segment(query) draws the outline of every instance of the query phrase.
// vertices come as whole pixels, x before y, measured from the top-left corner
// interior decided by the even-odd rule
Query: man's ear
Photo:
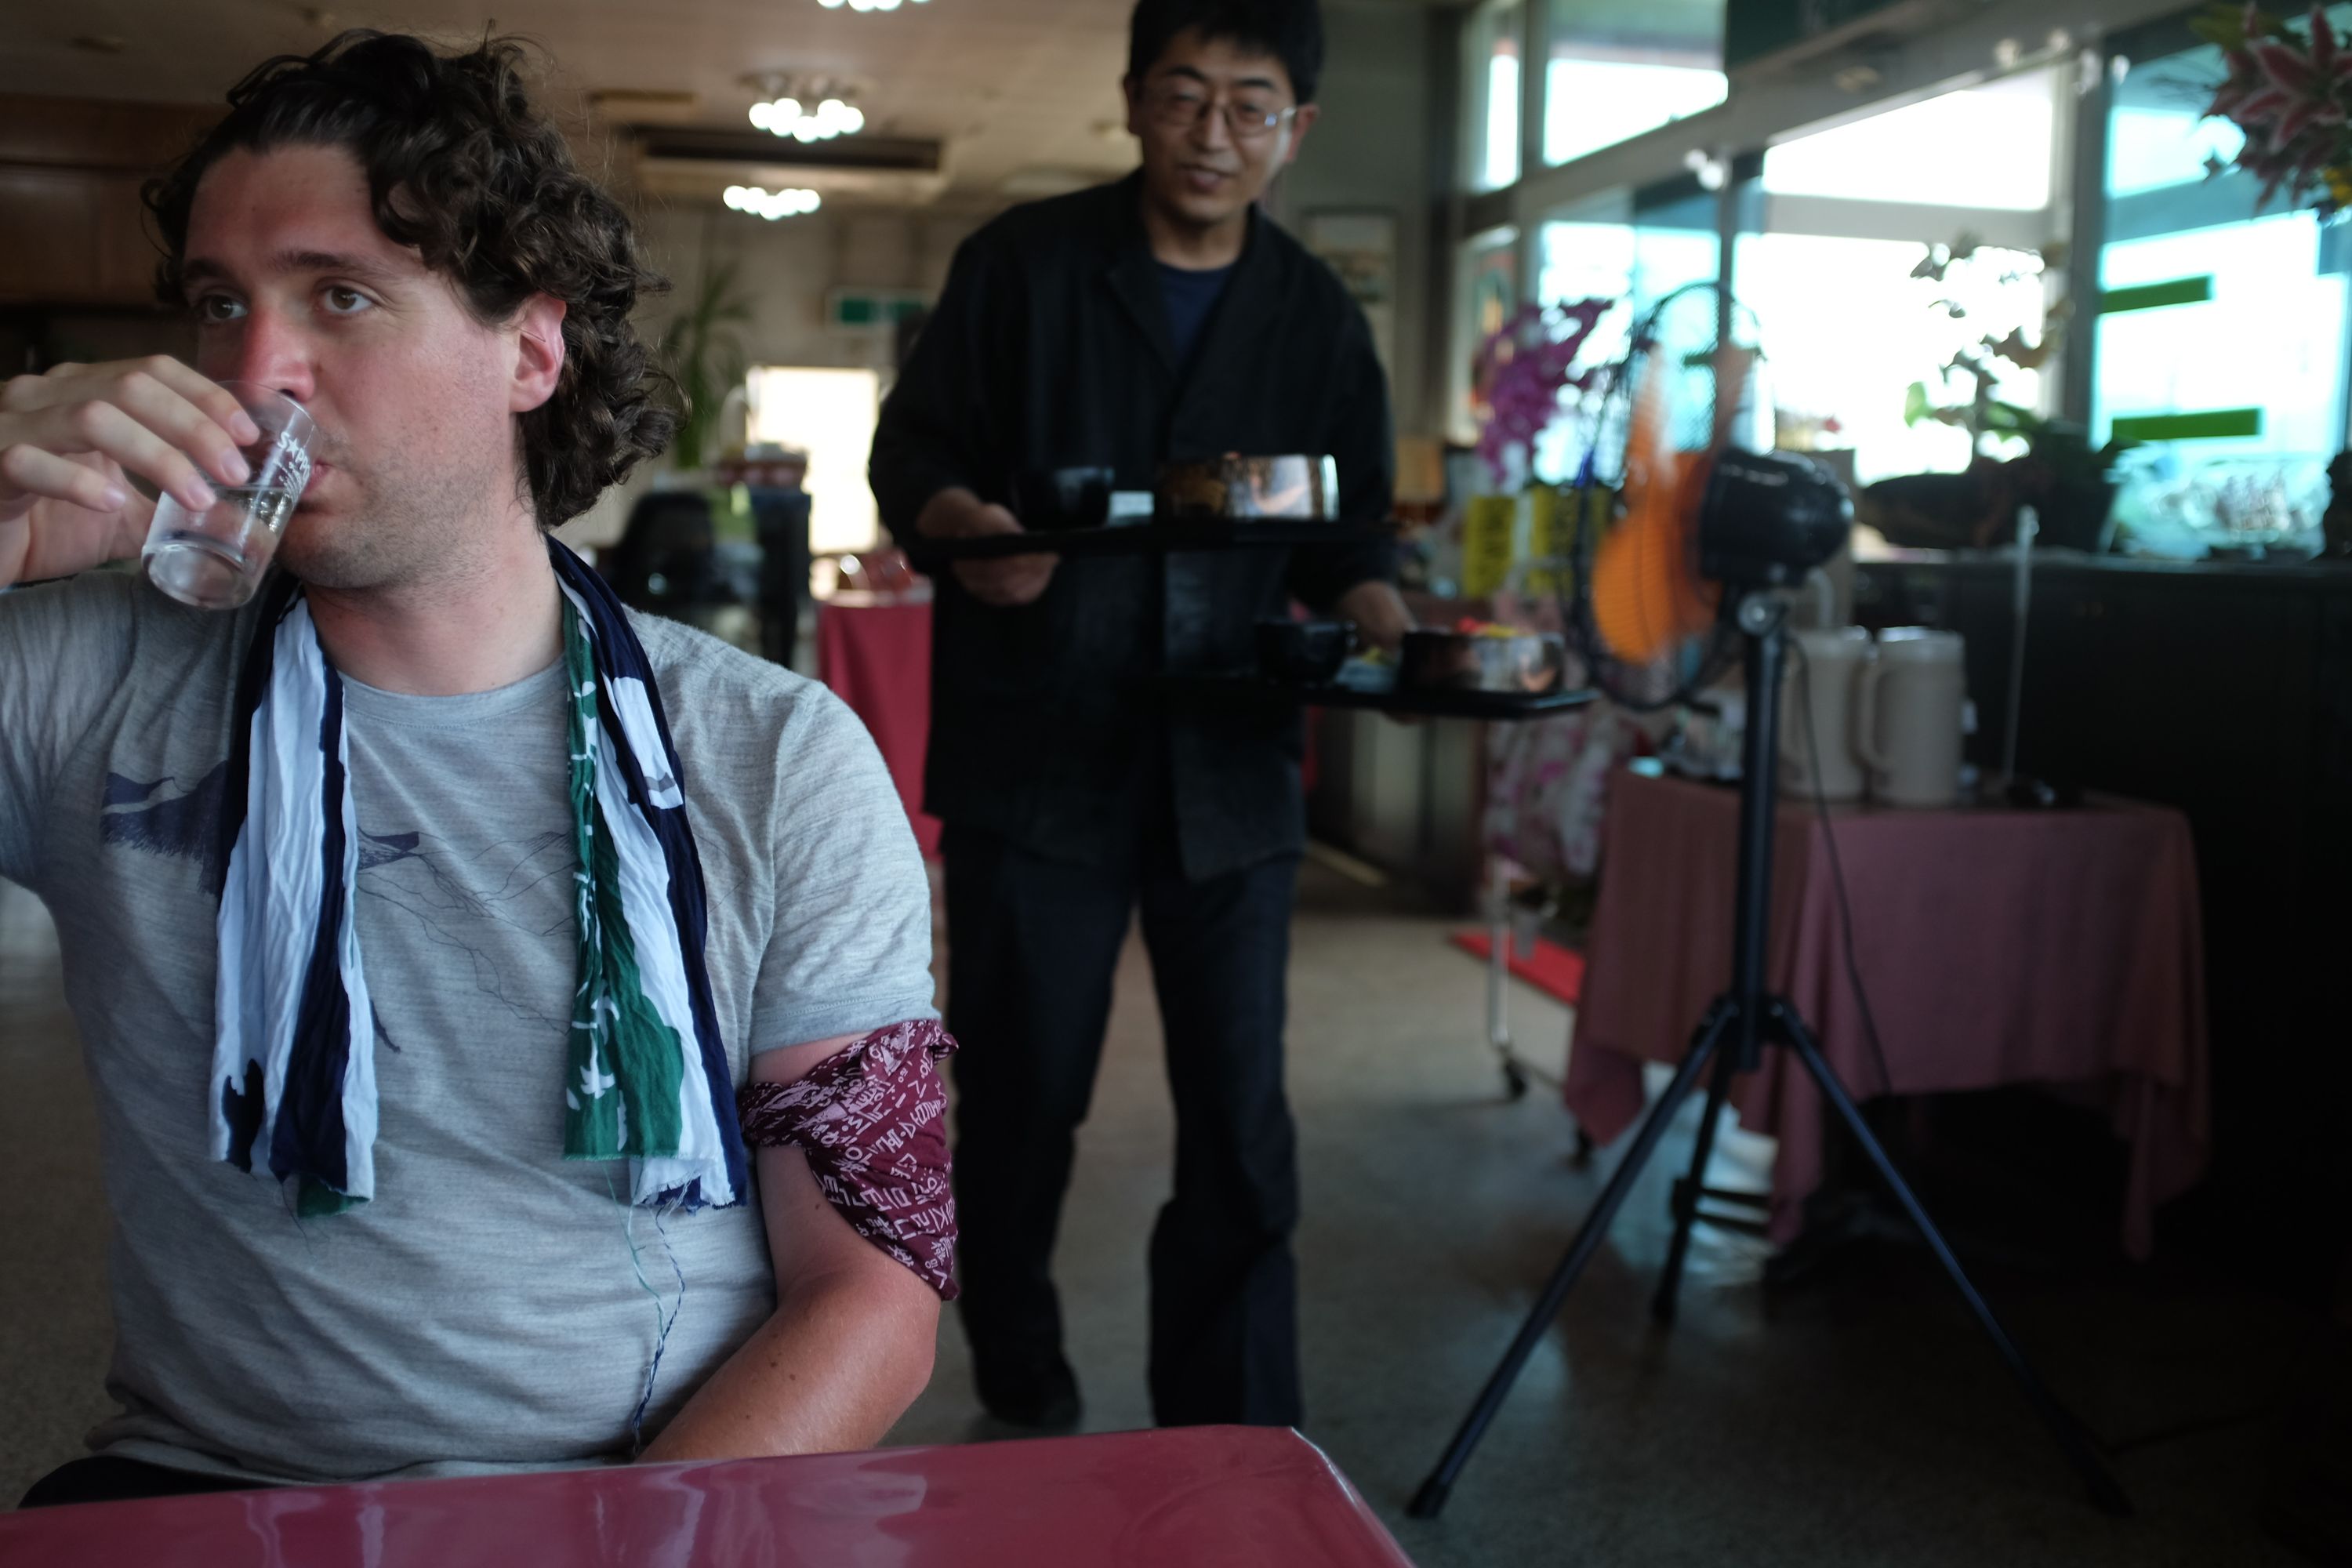
[[[1280,161],[1281,166],[1286,166],[1296,161],[1304,141],[1319,116],[1319,104],[1309,103],[1299,107],[1292,121],[1287,147]]]
[[[562,328],[568,309],[564,301],[544,293],[533,297],[522,306],[513,325],[518,333],[510,391],[510,412],[527,413],[546,404],[560,384],[567,353]]]
[[[1127,108],[1127,131],[1139,138],[1143,135],[1142,79],[1135,75],[1128,75],[1121,78],[1121,87]]]

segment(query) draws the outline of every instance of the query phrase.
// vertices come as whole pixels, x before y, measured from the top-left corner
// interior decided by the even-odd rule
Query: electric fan
[[[1578,477],[1575,597],[1565,616],[1595,685],[1622,704],[1652,709],[1685,700],[1738,658],[1744,665],[1746,699],[1731,982],[1699,1020],[1691,1046],[1456,1435],[1408,1509],[1418,1519],[1440,1513],[1459,1474],[1683,1103],[1713,1066],[1689,1176],[1675,1189],[1673,1234],[1652,1312],[1670,1323],[1717,1125],[1734,1077],[1759,1068],[1766,1044],[1790,1051],[1912,1222],[2096,1502],[2110,1512],[2129,1513],[2129,1504],[2074,1417],[2058,1404],[2002,1328],[1853,1103],[1792,1004],[1765,988],[1782,668],[1788,647],[1786,590],[1834,552],[1851,527],[1851,504],[1833,478],[1803,456],[1749,451],[1737,438],[1765,417],[1753,376],[1758,356],[1728,330],[1738,313],[1727,293],[1709,282],[1675,291],[1641,318],[1602,390],[1591,447]],[[1596,545],[1589,539],[1594,486],[1614,491],[1616,522]]]
[[[1760,388],[1754,324],[1715,283],[1706,281],[1672,291],[1636,320],[1624,356],[1604,374],[1587,452],[1575,482],[1574,600],[1563,612],[1595,685],[1621,705],[1647,711],[1685,700],[1724,673],[1738,651],[1734,616],[1743,590],[1793,585],[1837,551],[1850,527],[1850,505],[1829,473],[1804,458],[1751,450],[1770,441],[1771,412]],[[1595,527],[1596,491],[1612,497],[1615,521],[1604,532]]]

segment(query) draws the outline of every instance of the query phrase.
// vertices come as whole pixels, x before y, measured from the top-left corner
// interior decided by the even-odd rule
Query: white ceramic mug
[[[1864,670],[1857,701],[1856,747],[1869,769],[1872,798],[1887,805],[1923,807],[1948,806],[1958,803],[1967,698],[1963,639],[1958,633],[1920,627],[1889,628],[1880,634],[1875,659]]]
[[[1807,800],[1817,795],[1831,802],[1851,802],[1863,798],[1867,780],[1853,742],[1859,678],[1872,660],[1874,647],[1867,631],[1856,626],[1791,632],[1791,643],[1803,656],[1789,659],[1780,726],[1780,776],[1783,789]],[[1812,763],[1817,754],[1820,766],[1818,791]],[[1810,745],[1806,722],[1810,716],[1811,733]]]

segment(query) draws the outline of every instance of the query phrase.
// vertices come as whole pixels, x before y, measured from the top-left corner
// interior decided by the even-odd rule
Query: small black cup
[[[1317,683],[1330,680],[1356,647],[1357,627],[1347,620],[1302,622],[1286,619],[1260,620],[1255,626],[1260,673],[1267,678],[1295,683]]]
[[[1107,467],[1079,467],[1043,470],[1025,470],[1017,477],[1012,510],[1025,528],[1038,531],[1104,527],[1108,520],[1111,495],[1116,487],[1116,470]]]

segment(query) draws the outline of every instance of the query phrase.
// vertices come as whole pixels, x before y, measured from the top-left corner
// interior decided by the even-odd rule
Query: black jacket
[[[959,250],[940,301],[881,412],[869,472],[883,520],[903,543],[912,543],[917,514],[940,489],[960,485],[1008,505],[1016,474],[1068,467],[1111,466],[1120,489],[1149,490],[1162,460],[1290,452],[1334,456],[1349,521],[1384,521],[1392,501],[1393,454],[1386,386],[1363,316],[1333,273],[1272,222],[1254,213],[1247,245],[1182,374],[1176,365],[1136,177],[1009,211],[970,237]],[[1160,671],[1245,668],[1254,660],[1254,621],[1284,614],[1291,595],[1323,609],[1355,584],[1391,574],[1393,552],[1381,548],[1185,552],[1162,558],[1065,559],[1039,601],[1013,610],[983,606],[939,573],[926,807],[947,822],[985,828],[1042,856],[1100,866],[1127,852],[1140,802],[1153,798],[1164,767],[1186,874],[1203,879],[1301,847],[1297,716],[1267,710],[1163,706],[1150,684]]]

